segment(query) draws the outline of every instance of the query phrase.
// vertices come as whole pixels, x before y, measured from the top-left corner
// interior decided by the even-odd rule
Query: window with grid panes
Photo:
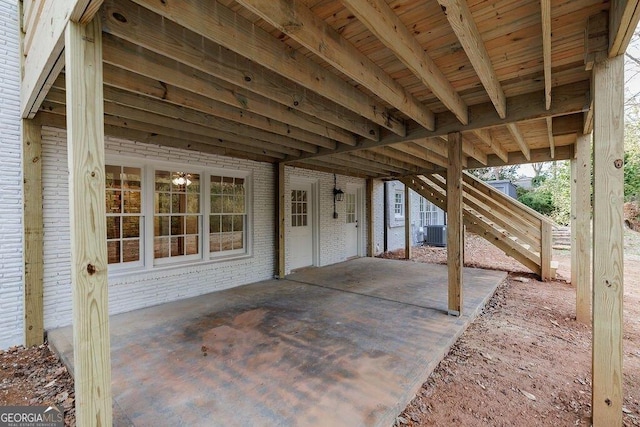
[[[154,258],[156,262],[176,261],[182,259],[196,259],[201,257],[201,242],[202,216],[200,198],[201,183],[199,174],[183,172],[175,172],[164,170],[155,170],[154,217]],[[179,180],[180,176],[184,180]]]
[[[420,212],[421,226],[425,227],[429,225],[437,225],[437,210],[435,205],[424,198],[420,197]]]
[[[346,219],[346,223],[349,224],[356,223],[356,194],[352,193],[346,193],[345,197]]]
[[[106,200],[107,244],[108,265],[137,265],[142,263],[143,253],[142,231],[144,226],[143,222],[142,193],[142,169],[138,167],[131,167],[119,165],[105,165]]]
[[[212,256],[246,252],[247,230],[246,185],[246,179],[241,177],[232,177],[215,175],[210,177],[210,204],[209,227],[209,246]]]
[[[292,227],[308,226],[308,195],[306,190],[291,190],[291,223]]]
[[[397,190],[394,195],[394,212],[396,217],[403,217],[404,215],[404,191],[402,190]]]

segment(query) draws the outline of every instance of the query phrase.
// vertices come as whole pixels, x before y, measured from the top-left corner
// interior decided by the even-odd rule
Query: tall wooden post
[[[576,317],[579,322],[586,323],[591,322],[591,284],[590,280],[591,246],[590,240],[591,228],[591,167],[590,163],[591,135],[579,135],[575,145],[575,158],[571,160],[571,280],[576,288]]]
[[[22,120],[23,159],[24,229],[24,331],[25,346],[29,347],[42,344],[44,340],[43,309],[43,213],[42,198],[41,125],[35,120]]]
[[[464,239],[463,228],[463,213],[462,146],[462,136],[460,132],[448,133],[448,151],[447,186],[447,216],[448,220],[447,231],[448,297],[448,311],[450,315],[461,315],[463,300],[462,296]]]
[[[611,58],[602,55],[596,60],[593,71],[594,121],[594,166],[593,291],[592,405],[594,426],[622,426],[622,404],[623,400],[622,379],[623,277],[623,128],[623,101],[624,81],[623,74],[624,60],[623,56]]]
[[[85,26],[70,21],[65,31],[66,92],[71,252],[71,278],[73,309],[74,362],[76,410],[77,425],[95,425],[112,426],[112,406],[107,267],[105,188],[105,169],[103,103],[102,45],[100,20],[95,18]]]
[[[286,205],[285,186],[285,163],[278,163],[276,171],[277,173],[277,198],[276,227],[278,231],[277,252],[277,277],[281,279],[285,278],[286,265],[285,262],[285,209]]]
[[[405,248],[405,259],[411,259],[412,253],[411,230],[411,209],[410,194],[410,190],[409,186],[405,185],[404,188],[404,210],[405,210],[404,214]]]
[[[375,256],[374,227],[374,210],[373,189],[374,185],[373,178],[368,178],[366,181],[367,222],[367,239],[368,251],[367,255],[371,257]]]

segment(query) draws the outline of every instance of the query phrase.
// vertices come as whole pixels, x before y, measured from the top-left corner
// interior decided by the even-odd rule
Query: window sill
[[[232,254],[225,256],[220,256],[204,260],[178,262],[170,264],[157,265],[150,267],[140,266],[142,267],[123,268],[112,272],[108,272],[108,279],[120,279],[125,277],[129,277],[133,275],[148,274],[197,266],[204,266],[217,263],[235,261],[244,259],[253,258],[253,254],[244,253],[242,254]]]

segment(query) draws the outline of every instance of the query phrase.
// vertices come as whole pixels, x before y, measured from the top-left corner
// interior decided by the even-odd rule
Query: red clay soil
[[[395,426],[590,426],[590,363],[590,327],[575,322],[575,290],[569,283],[569,252],[555,252],[554,258],[560,262],[559,280],[546,283],[539,282],[522,266],[476,236],[468,234],[465,247],[466,265],[514,271],[491,299],[483,313],[467,330],[419,391],[415,399],[396,420]],[[68,372],[45,345],[31,349],[15,348],[0,353],[0,405],[58,404],[65,409],[67,425],[75,425],[73,409],[73,382]],[[640,427],[640,234],[628,231],[625,242],[624,373],[624,425]],[[413,262],[446,262],[446,249],[415,248]],[[403,257],[402,251],[384,257]]]
[[[570,276],[570,254],[557,251],[553,257],[560,262],[558,281],[538,282],[531,274],[511,273],[507,281],[500,286],[480,317],[465,332],[397,420],[395,426],[591,426],[591,370],[590,326],[575,321],[575,289],[567,282]],[[634,241],[625,246],[624,357],[624,393],[623,420],[625,426],[640,426],[640,234],[628,231]],[[492,264],[502,269],[524,269],[477,236],[467,235],[465,247],[468,265],[485,266]],[[413,260],[419,262],[441,262],[446,253],[443,249],[415,248]]]

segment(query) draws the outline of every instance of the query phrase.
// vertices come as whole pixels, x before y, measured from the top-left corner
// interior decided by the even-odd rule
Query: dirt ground
[[[575,291],[569,283],[570,254],[566,251],[554,251],[554,259],[560,261],[558,280],[548,283],[538,282],[524,267],[478,237],[468,234],[465,246],[465,265],[511,271],[508,280],[500,286],[482,314],[467,330],[419,391],[414,399],[396,420],[395,426],[542,426],[590,426],[590,327],[577,323],[574,316]],[[19,347],[0,352],[0,405],[23,405],[56,404],[64,408],[66,425],[75,425],[73,381],[66,369],[45,345],[28,349]],[[640,427],[640,233],[627,231],[625,242],[624,373],[624,425]],[[422,247],[413,249],[413,262],[446,262],[446,249]],[[403,250],[383,257],[402,258]]]
[[[568,283],[570,276],[570,252],[557,250],[553,255],[560,263],[558,280],[546,283],[537,281],[532,274],[511,273],[507,281],[501,285],[480,316],[461,337],[396,421],[395,426],[448,426],[452,425],[475,426],[591,426],[591,367],[590,327],[575,321],[575,289]],[[624,393],[623,420],[625,426],[640,426],[640,234],[628,230],[625,239],[624,326]],[[525,271],[524,267],[509,258],[477,236],[467,235],[465,249],[466,266],[491,267],[514,271]],[[445,262],[446,250],[433,248],[414,248],[413,260],[419,262]],[[385,257],[402,257],[405,251],[399,251]]]

